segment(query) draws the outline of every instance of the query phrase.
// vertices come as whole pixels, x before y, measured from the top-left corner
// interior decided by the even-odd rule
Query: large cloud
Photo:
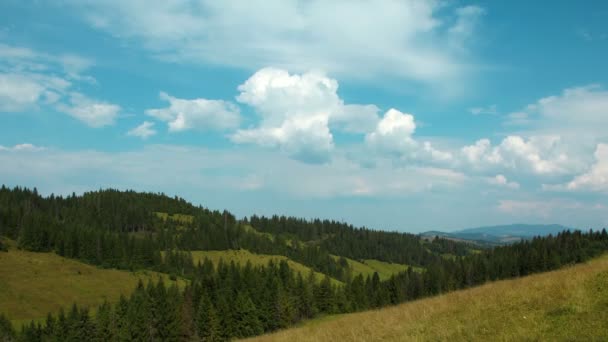
[[[238,88],[240,92],[237,100],[254,108],[261,120],[257,127],[237,130],[231,137],[232,141],[239,143],[252,143],[264,146],[278,147],[293,157],[306,162],[318,163],[327,161],[334,146],[333,136],[329,126],[351,132],[363,132],[373,127],[378,119],[376,106],[345,105],[337,94],[338,82],[320,72],[309,72],[302,74],[289,74],[286,70],[274,68],[264,68],[257,72]]]
[[[115,0],[111,1],[72,1],[91,25],[123,39],[133,39],[162,58],[170,60],[235,66],[253,70],[269,65],[286,68],[299,72],[319,68],[337,75],[346,75],[350,77],[388,76],[441,85],[460,76],[470,65],[469,41],[475,34],[478,19],[485,12],[477,6],[454,8],[435,0],[425,1],[410,0],[398,1],[370,0],[360,1],[289,0],[239,1],[164,1],[153,5],[143,0]]]

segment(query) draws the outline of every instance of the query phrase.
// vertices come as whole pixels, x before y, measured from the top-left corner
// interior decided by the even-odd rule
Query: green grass
[[[360,261],[348,258],[345,258],[351,268],[353,277],[362,274],[364,277],[371,276],[377,271],[381,280],[385,280],[389,278],[393,275],[407,270],[408,265],[402,264],[392,263],[371,259],[367,259]],[[419,272],[423,269],[419,267],[413,267],[413,270]],[[341,257],[333,255],[331,255],[337,260]]]
[[[285,260],[289,263],[290,268],[297,272],[300,272],[305,278],[310,273],[311,269],[303,264],[294,261],[284,256],[276,255],[255,254],[243,249],[239,250],[209,251],[191,251],[194,263],[203,262],[205,258],[211,260],[214,265],[218,264],[220,259],[227,263],[234,262],[244,267],[248,261],[255,266],[266,266],[270,260],[277,262],[281,260]],[[314,272],[316,279],[320,281],[324,278],[324,274],[318,272]],[[332,284],[337,285],[342,284],[342,282],[332,278]]]
[[[259,337],[258,341],[608,341],[608,254],[586,263],[555,271],[512,280],[500,281],[473,288],[379,310],[346,315],[332,316],[310,321],[303,326]]]
[[[156,216],[158,217],[165,221],[169,219],[170,220],[180,223],[185,224],[191,224],[195,218],[191,215],[179,214],[175,214],[169,215],[168,213],[164,212],[155,212]]]
[[[257,230],[250,225],[242,225],[243,229],[247,232],[254,234],[258,236],[264,237],[270,240],[270,241],[274,241],[275,240],[274,235],[265,232],[261,232]]]
[[[40,319],[45,318],[48,312],[57,313],[61,307],[68,309],[74,303],[94,309],[106,299],[113,302],[117,300],[121,294],[128,295],[132,292],[140,278],[145,282],[163,277],[167,285],[172,283],[166,275],[153,272],[132,272],[109,269],[102,269],[73,260],[61,257],[53,253],[37,253],[18,250],[13,247],[7,252],[0,252],[0,312],[5,314],[18,326],[33,319]],[[180,279],[180,287],[184,284]]]

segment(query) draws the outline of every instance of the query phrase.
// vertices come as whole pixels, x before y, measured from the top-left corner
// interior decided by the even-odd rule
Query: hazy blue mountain
[[[487,226],[483,227],[471,228],[448,232],[432,231],[424,232],[419,235],[430,238],[437,236],[458,240],[468,240],[482,244],[496,245],[513,243],[525,239],[529,239],[535,236],[543,236],[551,234],[556,234],[562,231],[572,229],[558,224],[550,224],[546,225],[538,224],[512,224],[510,225]]]

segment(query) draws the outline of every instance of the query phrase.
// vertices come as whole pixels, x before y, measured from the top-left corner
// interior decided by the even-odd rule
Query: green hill
[[[301,272],[302,276],[306,276],[310,273],[311,269],[308,267],[292,260],[284,256],[276,255],[255,254],[243,249],[239,250],[209,251],[191,251],[194,263],[202,262],[207,257],[215,266],[221,259],[226,263],[234,262],[243,266],[249,261],[255,266],[266,266],[270,260],[277,262],[282,260],[286,260],[290,268],[297,272]],[[315,271],[314,273],[317,280],[321,280],[326,275]],[[332,278],[332,281],[335,285],[342,284],[341,282]]]
[[[309,322],[301,327],[287,330],[253,339],[260,341],[468,341],[476,340],[515,341],[531,340],[604,341],[608,339],[608,254],[586,263],[556,271],[510,280],[500,281],[473,288],[379,310],[346,315],[330,316]]]
[[[365,277],[370,276],[377,272],[381,280],[385,280],[389,278],[393,275],[408,270],[408,265],[386,262],[373,259],[365,259],[361,261],[354,260],[349,258],[345,258],[352,271],[352,275],[356,276],[360,274]],[[412,267],[416,271],[422,271],[422,268],[418,267]],[[340,256],[331,255],[335,260],[339,260]]]
[[[105,300],[116,301],[121,294],[128,295],[132,292],[140,278],[145,282],[163,277],[167,285],[171,283],[167,276],[159,273],[149,271],[143,272],[132,272],[109,269],[103,269],[59,256],[53,253],[41,253],[29,252],[10,248],[8,252],[0,252],[0,311],[18,325],[22,322],[46,317],[48,312],[57,313],[61,307],[68,309],[74,303],[83,306],[87,306],[93,309]]]

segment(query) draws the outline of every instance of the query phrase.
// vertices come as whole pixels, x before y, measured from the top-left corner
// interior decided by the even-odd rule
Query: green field
[[[255,254],[243,249],[239,250],[209,251],[191,251],[194,263],[203,262],[206,257],[215,265],[222,259],[226,263],[234,262],[244,267],[248,261],[255,266],[266,266],[270,260],[277,262],[281,260],[286,260],[288,263],[290,268],[297,272],[300,272],[304,276],[308,276],[311,270],[309,267],[294,261],[284,256],[276,255]],[[325,275],[318,272],[314,272],[316,279],[320,281]],[[332,278],[332,281],[336,286],[343,283]]]
[[[163,220],[171,220],[179,223],[186,224],[191,224],[195,218],[191,215],[179,214],[175,214],[169,215],[168,213],[164,212],[155,212],[156,215]]]
[[[274,235],[265,232],[261,232],[257,230],[250,225],[242,225],[243,229],[247,232],[254,234],[258,236],[264,237],[270,240],[270,241],[274,241]]]
[[[22,251],[12,248],[7,252],[0,252],[0,313],[4,313],[18,326],[25,321],[44,318],[48,312],[57,313],[61,307],[68,309],[73,303],[94,308],[105,300],[116,301],[121,294],[128,295],[132,292],[140,279],[146,282],[150,279],[156,281],[161,275],[168,286],[171,282],[167,276],[153,272],[132,272],[109,269],[102,269],[73,260],[61,257],[53,253],[38,253]]]
[[[408,265],[392,263],[377,260],[373,259],[366,259],[361,261],[357,261],[349,258],[345,258],[351,268],[353,277],[362,274],[364,277],[371,276],[377,271],[381,280],[385,280],[389,278],[393,275],[407,270]],[[416,271],[420,271],[423,269],[418,267],[412,267]],[[337,260],[341,257],[333,255],[331,255]]]
[[[558,341],[608,341],[608,255],[584,264],[573,266],[560,270],[512,280],[500,281],[473,288],[379,310],[346,315],[331,316],[309,322],[303,326],[252,339],[262,341]]]

